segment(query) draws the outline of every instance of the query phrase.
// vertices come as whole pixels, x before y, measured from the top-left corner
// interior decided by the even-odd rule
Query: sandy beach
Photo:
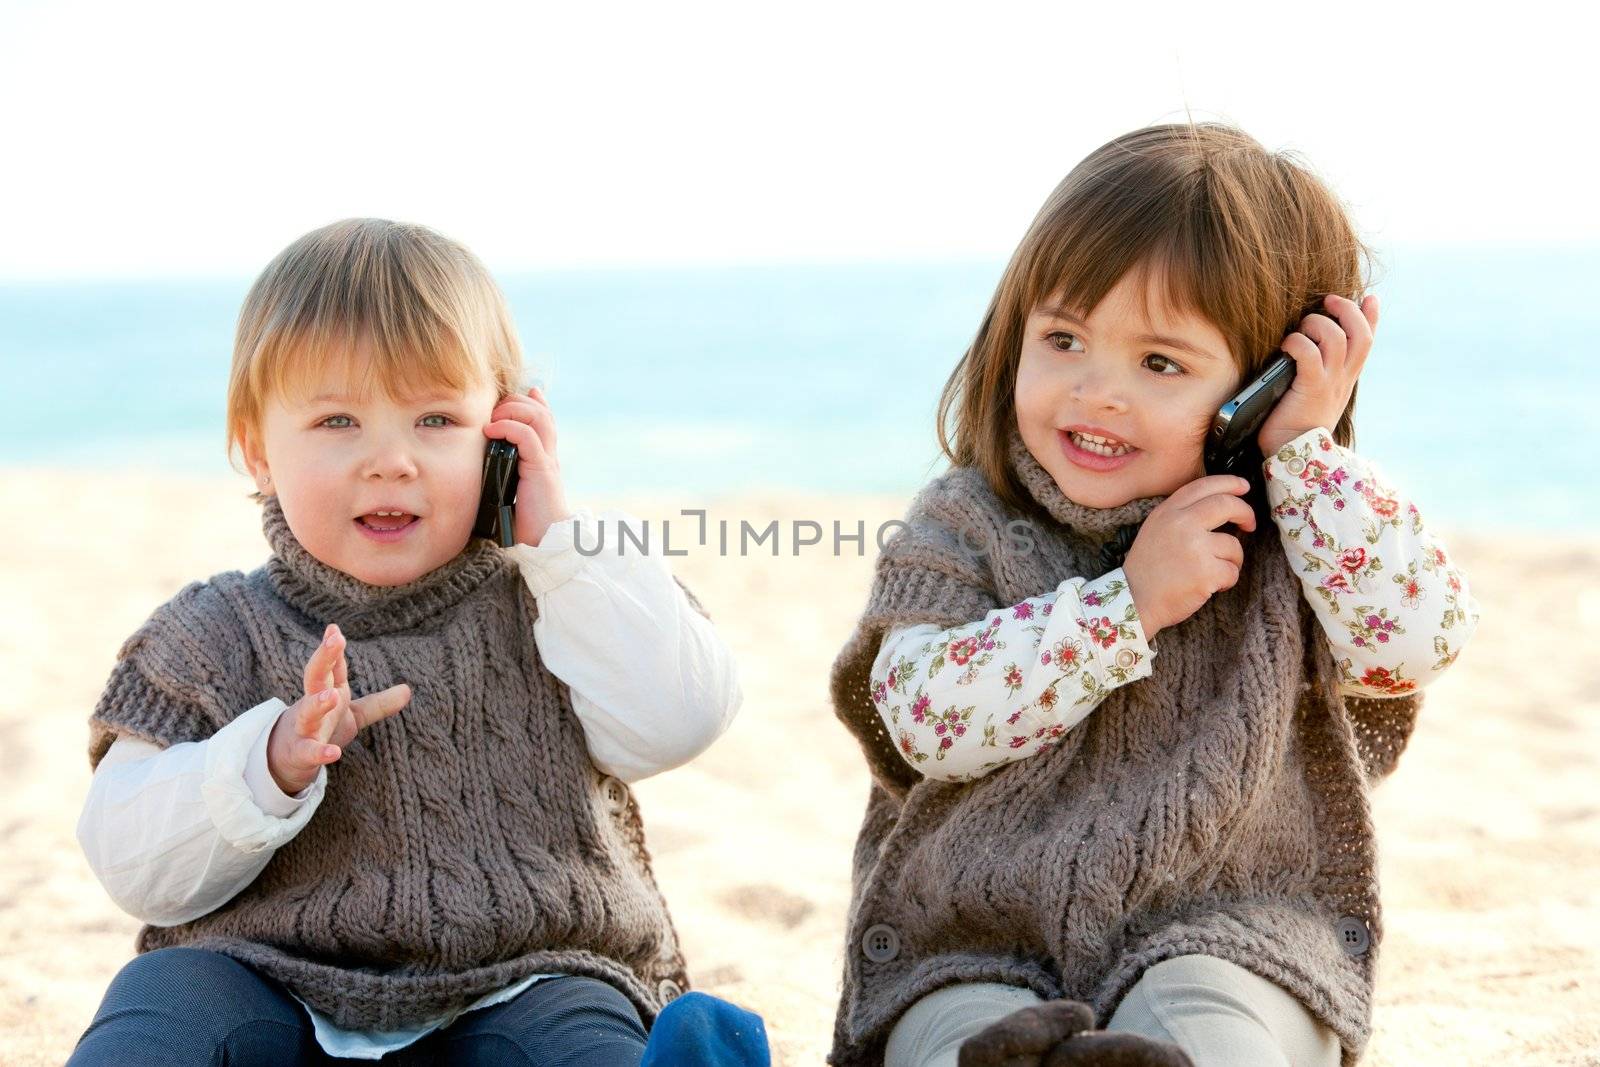
[[[1420,724],[1395,774],[1374,793],[1386,919],[1373,1042],[1362,1062],[1373,1067],[1600,1064],[1600,660],[1589,652],[1600,638],[1600,541],[1445,531],[1447,542],[1466,566],[1485,618],[1456,668],[1431,689]],[[108,900],[80,853],[73,830],[89,780],[85,721],[125,636],[187,581],[261,564],[267,551],[244,480],[0,469],[0,591],[0,843],[0,1062],[25,1066],[63,1063],[115,973],[131,956],[138,923]],[[683,936],[696,986],[762,1013],[780,1065],[820,1065],[828,1048],[841,965],[851,846],[868,783],[855,743],[834,720],[825,694],[828,667],[865,601],[873,552],[835,556],[825,544],[772,558],[769,548],[719,558],[713,544],[672,562],[707,607],[738,658],[746,702],[732,730],[696,762],[638,786],[657,874]],[[874,527],[903,513],[904,498],[779,497],[723,500],[584,500],[656,520],[702,505],[712,523],[804,519]],[[688,527],[673,523],[674,544],[689,544]]]

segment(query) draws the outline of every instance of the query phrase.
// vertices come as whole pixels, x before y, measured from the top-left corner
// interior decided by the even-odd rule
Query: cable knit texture
[[[623,782],[606,779],[592,764],[566,687],[542,665],[532,634],[538,607],[509,554],[477,538],[455,559],[406,586],[373,587],[316,560],[292,536],[275,496],[264,504],[263,527],[274,556],[249,575],[234,570],[185,587],[126,641],[91,720],[90,765],[124,732],[164,745],[205,739],[241,713],[273,695],[291,704],[303,693],[303,670],[329,622],[338,623],[346,635],[349,685],[357,697],[406,681],[414,694],[406,709],[363,730],[328,769],[327,792],[317,813],[246,888],[219,909],[188,923],[139,930],[138,952],[185,944],[223,952],[276,978],[343,1029],[390,1031],[464,1006],[479,996],[534,973],[566,973],[600,978],[625,993],[649,1023],[668,997],[690,986],[667,908],[655,883],[637,805]]]
[[[1039,512],[1028,516],[1005,507],[976,468],[955,467],[924,487],[878,559],[866,611],[833,666],[830,683],[836,713],[861,743],[874,779],[855,852],[842,993],[830,1062],[843,1067],[880,1063],[889,1026],[919,997],[956,982],[999,981],[1090,1004],[1102,1028],[1144,970],[1166,958],[1198,952],[1228,959],[1288,989],[1341,1037],[1345,1067],[1354,1063],[1370,1037],[1371,999],[1381,925],[1368,788],[1392,769],[1413,728],[1421,698],[1342,699],[1329,649],[1271,527],[1250,537],[1240,582],[1155,639],[1152,676],[1116,689],[1054,747],[968,783],[924,779],[899,756],[870,698],[869,671],[887,631],[908,624],[960,625],[1054,588],[1069,576],[1099,576],[1099,552],[1118,529],[1146,518],[1160,497],[1094,510],[1069,501],[1012,429],[1007,456]],[[1026,537],[1008,523],[1028,521]]]

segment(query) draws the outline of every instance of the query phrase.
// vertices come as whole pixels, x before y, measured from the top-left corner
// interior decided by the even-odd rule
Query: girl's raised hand
[[[556,448],[556,429],[554,415],[540,388],[534,386],[524,395],[511,395],[502,400],[491,413],[491,421],[483,428],[487,437],[507,440],[518,449],[518,482],[515,506],[514,538],[519,543],[537,546],[552,523],[570,517],[561,479]]]
[[[287,794],[299,793],[314,781],[319,768],[340,758],[342,749],[361,729],[404,708],[411,698],[410,686],[402,683],[352,701],[344,656],[345,640],[336,624],[328,624],[323,641],[305,665],[303,698],[280,714],[268,739],[267,766],[277,786]]]
[[[1332,431],[1349,401],[1356,382],[1372,346],[1379,313],[1378,296],[1369,293],[1359,305],[1345,297],[1330,293],[1323,299],[1327,314],[1311,313],[1302,320],[1300,330],[1287,335],[1280,348],[1296,361],[1295,380],[1262,426],[1257,437],[1263,456],[1271,457],[1285,444],[1317,426]]]

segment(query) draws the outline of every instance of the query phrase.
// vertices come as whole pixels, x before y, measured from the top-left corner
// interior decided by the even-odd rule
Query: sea
[[[542,381],[558,422],[561,460],[570,498],[638,492],[676,495],[686,508],[733,494],[836,493],[908,494],[944,468],[933,425],[939,392],[977,327],[1004,264],[998,261],[553,270],[500,275],[522,339],[529,378]],[[1600,487],[1589,463],[1600,441],[1600,334],[1600,245],[1459,245],[1381,248],[1375,284],[1383,314],[1357,397],[1357,446],[1434,521],[1454,529],[1583,532],[1600,524]],[[250,278],[0,282],[0,464],[81,470],[225,475],[224,400],[235,318]]]

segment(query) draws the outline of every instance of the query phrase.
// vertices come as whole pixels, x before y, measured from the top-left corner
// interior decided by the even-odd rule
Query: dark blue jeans
[[[378,1062],[412,1067],[443,1063],[490,1067],[525,1064],[540,1067],[768,1067],[770,1060],[764,1026],[759,1016],[702,993],[688,992],[666,1005],[648,1036],[634,1007],[617,989],[592,978],[572,976],[538,981],[510,1001],[470,1012]],[[220,953],[182,947],[161,949],[137,956],[115,976],[101,1005],[69,1061],[69,1067],[138,1064],[154,1067],[329,1065],[357,1063],[328,1056],[316,1042],[310,1016],[277,982]]]

